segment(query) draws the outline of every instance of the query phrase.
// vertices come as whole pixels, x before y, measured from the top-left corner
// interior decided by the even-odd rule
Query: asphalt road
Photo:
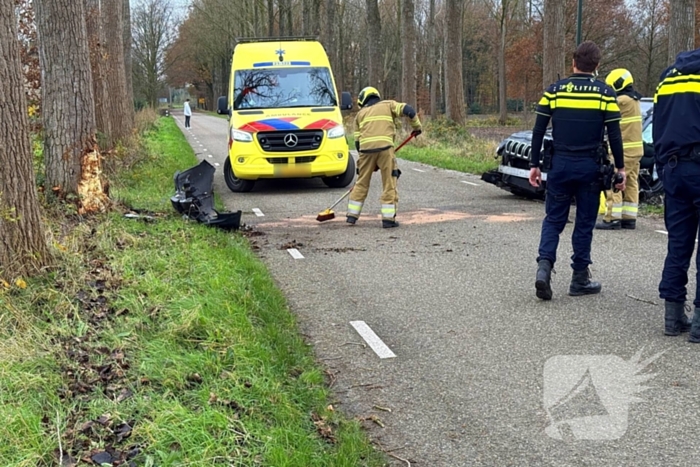
[[[380,175],[375,174],[362,218],[354,227],[344,223],[345,205],[336,208],[337,219],[319,224],[314,217],[343,193],[343,189],[328,189],[318,180],[260,182],[251,193],[233,194],[225,186],[221,171],[226,153],[227,120],[195,113],[190,131],[184,130],[182,115],[174,115],[198,155],[217,165],[215,190],[223,197],[228,210],[243,210],[245,222],[264,234],[251,239],[298,317],[301,329],[327,370],[341,410],[353,417],[363,417],[374,441],[394,455],[416,466],[692,466],[700,464],[700,347],[663,334],[663,304],[657,292],[667,242],[662,219],[640,219],[637,231],[595,232],[592,272],[604,287],[598,296],[568,297],[571,224],[562,235],[551,303],[536,299],[533,276],[544,204],[517,198],[472,176],[401,160],[399,229],[382,229],[379,217]],[[396,357],[380,358],[351,325],[352,321],[365,321]],[[296,247],[304,259],[295,259],[286,249]],[[397,458],[392,465],[409,465]],[[371,421],[374,414],[384,427]]]

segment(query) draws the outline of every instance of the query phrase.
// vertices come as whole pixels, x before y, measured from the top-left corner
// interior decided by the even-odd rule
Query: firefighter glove
[[[422,130],[420,129],[416,129],[411,132],[412,137],[416,137],[420,135],[422,132]]]

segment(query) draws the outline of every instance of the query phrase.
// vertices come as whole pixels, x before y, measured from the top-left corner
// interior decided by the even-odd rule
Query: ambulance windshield
[[[234,84],[234,110],[306,107],[325,107],[338,105],[329,69],[324,67],[303,67],[281,68],[268,68],[241,70],[235,71]]]

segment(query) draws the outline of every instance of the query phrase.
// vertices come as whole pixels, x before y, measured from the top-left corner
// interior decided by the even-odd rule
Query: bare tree
[[[562,77],[565,70],[565,7],[565,3],[560,0],[544,0],[544,30],[543,53],[543,86],[546,87],[555,82]]]
[[[465,110],[462,67],[462,24],[464,0],[446,0],[446,24],[445,47],[445,95],[446,117],[458,123],[463,123],[466,117]]]
[[[429,112],[431,116],[437,116],[437,99],[439,83],[438,80],[439,70],[438,43],[436,39],[435,22],[436,11],[435,0],[429,0],[428,36],[428,52],[427,57],[429,61],[428,67],[429,71],[430,97],[430,105]]]
[[[56,194],[67,199],[74,197],[80,213],[89,213],[105,210],[108,204],[101,180],[100,155],[96,140],[96,129],[93,92],[84,9],[82,1],[64,0],[35,0],[36,14],[42,81],[42,111],[45,139],[44,150],[47,186]]]
[[[507,104],[506,54],[507,40],[507,34],[508,24],[512,16],[522,12],[522,9],[518,10],[518,6],[519,0],[488,0],[490,9],[499,26],[499,34],[500,38],[498,52],[498,85],[499,95],[498,99],[499,105],[499,123],[505,126],[508,111]]]
[[[132,134],[134,113],[132,102],[128,100],[128,90],[126,76],[126,69],[124,53],[125,49],[124,42],[124,15],[123,0],[110,0],[101,2],[101,10],[102,26],[106,37],[107,69],[107,88],[110,98],[107,103],[111,119],[111,129],[110,142],[113,144],[120,141],[124,141]]]
[[[130,0],[123,0],[123,38],[124,52],[125,74],[127,93],[126,99],[129,106],[133,109],[134,104],[133,81],[132,47],[133,39],[131,29],[131,13]]]
[[[416,56],[415,52],[416,46],[416,34],[414,4],[414,0],[402,0],[402,96],[402,100],[416,106]]]
[[[149,105],[156,107],[159,93],[163,87],[166,69],[165,52],[172,42],[172,36],[170,32],[173,26],[172,9],[169,0],[145,0],[134,9],[132,20],[132,25],[134,41],[133,56],[135,73],[138,77],[136,84],[140,92],[146,99]]]
[[[102,136],[103,144],[111,146],[111,137],[112,133],[111,126],[111,116],[109,112],[108,105],[109,96],[106,78],[106,71],[107,67],[106,62],[107,54],[105,48],[105,36],[101,21],[100,4],[100,0],[85,0],[86,27],[88,38],[92,76],[93,89],[96,124],[97,131]]]
[[[368,46],[368,84],[377,88],[381,93],[384,92],[382,80],[383,76],[383,60],[382,47],[381,24],[381,18],[377,0],[366,0],[367,15],[369,39]]]
[[[668,64],[673,63],[678,53],[695,49],[695,0],[670,0],[670,16],[668,50]]]
[[[24,92],[24,80],[20,58],[20,50],[17,38],[17,25],[13,0],[0,0],[0,93],[3,97],[2,107],[3,114],[12,118],[5,118],[0,128],[0,163],[4,169],[0,171],[0,277],[12,274],[19,276],[33,274],[48,264],[51,258],[44,234],[35,181],[27,115],[27,104]]]

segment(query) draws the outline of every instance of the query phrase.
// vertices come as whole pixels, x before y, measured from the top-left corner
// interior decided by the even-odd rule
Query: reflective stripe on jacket
[[[387,149],[394,145],[396,129],[394,119],[403,116],[403,111],[406,104],[397,102],[392,100],[384,100],[372,105],[364,107],[356,114],[354,136],[356,141],[359,141],[360,152],[372,152]],[[417,114],[411,120],[411,125],[413,129],[417,129],[421,128],[421,124]]]
[[[642,121],[640,102],[626,95],[619,95],[617,99],[618,104],[622,118],[620,122],[620,127],[622,135],[624,153],[625,157],[634,158],[643,156]]]

